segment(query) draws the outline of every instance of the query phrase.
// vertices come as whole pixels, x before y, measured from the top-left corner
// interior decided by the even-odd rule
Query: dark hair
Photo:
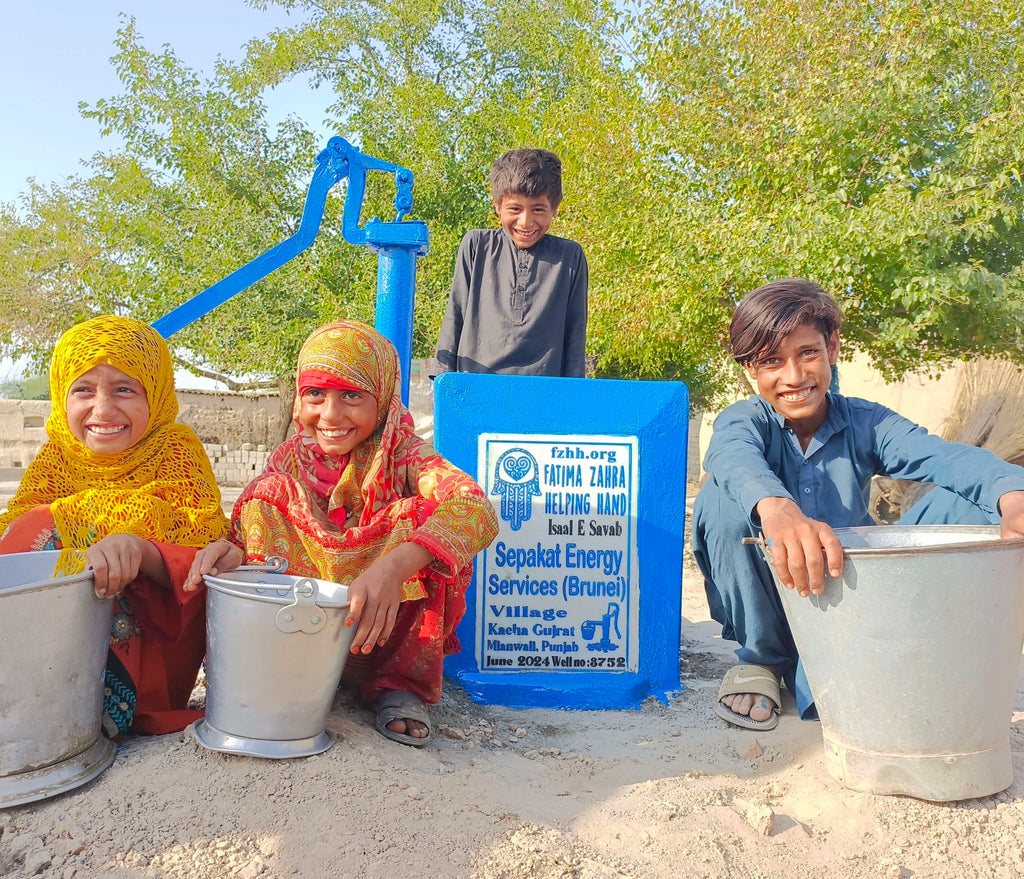
[[[775,349],[785,338],[804,325],[813,326],[823,334],[827,342],[838,329],[842,320],[842,314],[834,298],[817,284],[802,278],[788,278],[771,282],[756,289],[743,298],[735,310],[729,329],[733,358],[740,364],[746,366]]]
[[[553,208],[557,208],[562,200],[561,161],[555,153],[545,149],[525,148],[505,152],[492,166],[490,172],[491,196],[495,204],[499,204],[504,197],[515,194],[530,198],[547,196]]]

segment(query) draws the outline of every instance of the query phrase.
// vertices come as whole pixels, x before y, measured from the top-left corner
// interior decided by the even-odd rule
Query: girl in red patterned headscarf
[[[351,607],[345,624],[357,626],[344,676],[358,681],[364,700],[377,703],[376,728],[385,736],[407,744],[424,745],[430,734],[426,704],[440,699],[444,656],[460,649],[454,629],[463,615],[474,555],[490,544],[497,532],[496,517],[480,486],[414,434],[412,417],[401,401],[398,355],[389,341],[367,325],[346,319],[318,328],[305,342],[298,357],[297,394],[293,412],[298,432],[274,451],[263,474],[245,489],[233,509],[231,539],[215,542],[198,554],[185,587],[198,587],[204,574],[231,571],[245,560],[258,564],[275,555],[287,557],[289,574],[317,577],[347,585]]]

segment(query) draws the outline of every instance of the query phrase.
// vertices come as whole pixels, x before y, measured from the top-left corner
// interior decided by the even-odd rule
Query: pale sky
[[[118,143],[100,137],[97,122],[80,117],[78,101],[92,102],[120,93],[120,84],[109,61],[122,12],[134,16],[145,47],[154,52],[169,43],[184,64],[210,75],[218,55],[237,61],[246,42],[276,28],[295,25],[303,19],[277,6],[261,12],[246,5],[244,0],[175,0],[169,3],[152,0],[35,0],[4,4],[0,43],[0,166],[0,201],[13,202],[31,176],[41,183],[58,182],[69,174],[81,172],[80,160],[101,149],[114,149]],[[327,98],[316,94],[303,80],[284,84],[268,102],[275,119],[292,112],[312,126],[320,126]]]
[[[0,87],[0,202],[15,202],[31,176],[40,184],[61,183],[67,176],[84,172],[80,162],[100,150],[116,150],[118,142],[100,137],[98,122],[80,117],[78,101],[91,102],[120,93],[120,84],[110,63],[121,12],[134,17],[144,45],[153,52],[170,43],[179,59],[202,74],[211,74],[218,55],[235,61],[241,57],[244,43],[280,27],[294,26],[302,21],[301,15],[275,6],[265,11],[255,10],[240,0],[34,0],[3,4],[0,32]],[[323,110],[330,98],[311,89],[305,81],[293,81],[280,86],[267,100],[272,122],[293,114],[321,133],[324,146],[330,133],[322,125]],[[0,381],[21,370],[9,361],[0,361]],[[201,385],[201,381],[190,379],[187,386]]]

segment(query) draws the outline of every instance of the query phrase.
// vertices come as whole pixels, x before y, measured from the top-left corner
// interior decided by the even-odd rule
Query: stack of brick
[[[210,459],[217,485],[236,486],[246,486],[253,478],[263,472],[269,455],[265,444],[242,443],[237,447],[233,444],[223,444],[205,443],[204,447]]]

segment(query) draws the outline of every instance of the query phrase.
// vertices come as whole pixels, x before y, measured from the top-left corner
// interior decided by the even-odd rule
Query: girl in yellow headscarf
[[[356,321],[339,321],[316,329],[299,352],[294,416],[298,432],[274,451],[263,474],[244,490],[233,510],[231,541],[218,541],[198,554],[187,584],[198,586],[203,574],[233,570],[246,558],[260,564],[273,555],[287,557],[289,574],[318,577],[347,585],[351,608],[345,624],[357,626],[345,670],[345,677],[359,684],[364,701],[377,703],[376,729],[390,739],[416,746],[425,744],[431,732],[426,704],[439,701],[445,656],[460,649],[454,628],[463,615],[474,555],[490,544],[497,532],[497,516],[482,490],[470,476],[450,464],[413,432],[413,421],[400,396],[399,360],[393,344],[373,329]]]
[[[6,513],[0,516],[0,554],[61,548],[58,569],[68,573],[92,566],[97,594],[116,601],[106,676],[104,726],[111,735],[128,730],[158,734],[178,730],[203,714],[186,708],[205,651],[205,602],[203,594],[182,589],[196,550],[223,535],[227,527],[210,463],[197,437],[189,428],[174,423],[177,413],[172,362],[166,343],[149,325],[126,318],[109,316],[89,320],[67,331],[56,345],[50,369],[51,413],[47,423],[48,440],[28,468]]]

